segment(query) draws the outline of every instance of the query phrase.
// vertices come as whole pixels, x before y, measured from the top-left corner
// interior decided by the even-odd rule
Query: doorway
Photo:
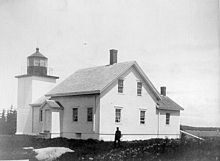
[[[51,138],[53,138],[60,137],[60,112],[52,112],[51,127]]]

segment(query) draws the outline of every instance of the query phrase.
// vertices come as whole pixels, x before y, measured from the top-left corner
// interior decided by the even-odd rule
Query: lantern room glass
[[[47,67],[47,59],[32,58],[31,58],[29,58],[27,62],[27,66],[34,66]]]

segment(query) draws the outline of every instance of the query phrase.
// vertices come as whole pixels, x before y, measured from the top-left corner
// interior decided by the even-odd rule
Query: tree
[[[7,134],[15,134],[16,132],[16,126],[17,114],[16,109],[15,111],[12,107],[8,112],[7,110],[7,120],[6,124],[7,128]]]
[[[6,135],[4,134],[12,135],[16,133],[16,126],[17,116],[17,112],[13,107],[12,105],[10,110],[7,110],[7,114],[5,110],[3,110],[0,116],[0,134]]]
[[[0,134],[6,134],[6,120],[5,111],[4,108],[1,114],[0,123]]]

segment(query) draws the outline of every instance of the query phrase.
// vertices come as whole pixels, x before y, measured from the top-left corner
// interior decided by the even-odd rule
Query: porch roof
[[[41,106],[42,108],[47,104],[50,108],[55,109],[63,110],[64,109],[62,105],[57,101],[53,100],[45,100],[45,101]]]

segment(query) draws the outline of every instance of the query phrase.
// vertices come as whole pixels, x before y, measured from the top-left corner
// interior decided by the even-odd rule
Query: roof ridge
[[[75,71],[77,72],[82,70],[95,69],[93,68],[107,67],[114,66],[119,64],[132,63],[137,62],[133,60],[134,61],[128,61],[112,64],[114,65],[107,64],[109,65],[103,65],[91,67],[86,68],[82,68]]]

